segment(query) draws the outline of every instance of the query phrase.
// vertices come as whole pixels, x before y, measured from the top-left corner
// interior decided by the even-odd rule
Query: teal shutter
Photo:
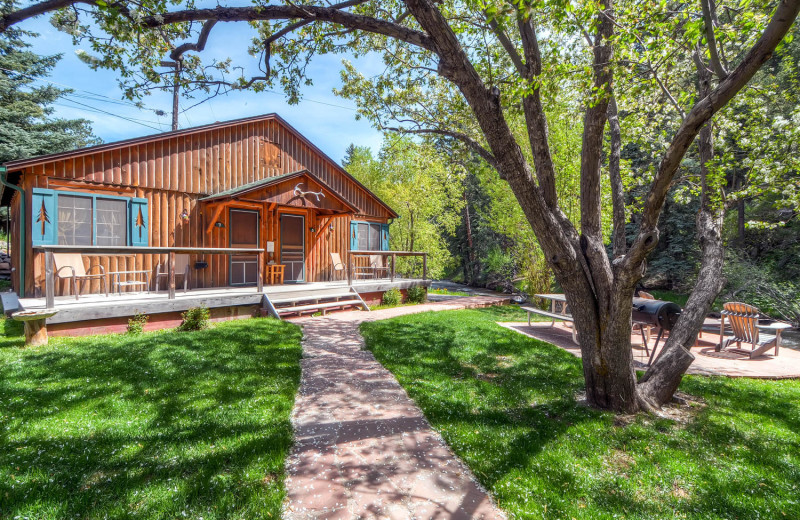
[[[129,219],[129,246],[147,247],[149,245],[148,236],[149,220],[148,207],[148,203],[147,199],[141,198],[132,198],[129,205],[130,210]]]
[[[32,194],[31,224],[32,232],[32,243],[34,246],[43,245],[53,245],[57,244],[57,221],[58,217],[57,206],[57,196],[55,191],[47,189],[34,188]]]
[[[381,250],[385,251],[389,251],[389,224],[381,224]]]
[[[358,222],[355,221],[351,221],[350,226],[350,250],[358,250]]]

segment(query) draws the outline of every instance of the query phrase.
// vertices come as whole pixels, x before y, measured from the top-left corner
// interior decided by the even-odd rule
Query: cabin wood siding
[[[28,209],[27,230],[28,243],[26,295],[42,295],[44,288],[44,255],[31,252],[31,193],[33,187],[69,191],[145,198],[148,202],[149,222],[149,245],[156,247],[228,247],[228,210],[223,211],[218,220],[226,227],[207,230],[213,216],[213,206],[199,201],[203,197],[267,178],[307,169],[339,195],[361,211],[352,219],[385,222],[394,216],[390,210],[332,161],[309,145],[304,138],[276,117],[266,116],[260,119],[208,128],[176,136],[169,135],[95,151],[91,149],[62,158],[18,168],[22,173],[20,185],[25,191]],[[267,240],[275,242],[276,254],[270,258],[279,262],[279,215],[285,211],[306,216],[306,272],[308,281],[326,280],[330,271],[330,252],[337,252],[347,261],[350,216],[340,216],[327,222],[327,217],[310,209],[282,206],[290,200],[284,191],[277,205],[263,204],[261,210],[260,247],[265,248]],[[190,269],[190,286],[200,288],[224,286],[228,284],[228,259],[226,255],[211,255],[206,258],[192,256],[192,266],[197,259],[209,262],[206,269]],[[86,267],[100,263],[107,272],[146,269],[155,275],[156,265],[166,261],[166,256],[138,255],[127,257],[83,257]],[[18,217],[19,196],[12,199],[12,218]],[[58,294],[68,294],[67,282],[59,282],[56,288]],[[185,208],[190,213],[189,221],[182,221],[179,216]],[[91,288],[92,293],[100,290],[100,282],[94,281]],[[323,223],[334,227],[318,233]]]

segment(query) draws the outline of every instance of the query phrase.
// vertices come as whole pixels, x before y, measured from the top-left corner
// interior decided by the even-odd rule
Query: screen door
[[[231,248],[259,248],[259,215],[257,211],[248,210],[230,209],[230,228],[229,233]],[[258,272],[258,256],[252,255],[230,255],[230,285],[252,285],[257,284]]]
[[[284,266],[284,281],[288,283],[305,281],[304,263],[305,259],[304,250],[304,232],[305,228],[304,217],[299,215],[283,214],[280,217],[280,256],[281,262]]]

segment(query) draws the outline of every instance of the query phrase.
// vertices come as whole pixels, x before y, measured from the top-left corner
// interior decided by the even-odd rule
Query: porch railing
[[[47,246],[35,246],[33,250],[42,251],[45,255],[45,286],[46,308],[53,308],[55,304],[55,272],[54,253],[79,253],[86,256],[113,256],[143,254],[161,255],[168,254],[168,299],[175,299],[175,254],[198,254],[257,255],[258,272],[257,281],[257,292],[263,292],[263,281],[264,249],[256,248],[210,248],[178,247],[145,247],[123,246],[81,246],[49,245]]]
[[[360,250],[353,250],[349,252],[348,273],[348,284],[352,283],[354,271],[354,258],[361,257],[367,257],[375,255],[386,257],[390,260],[390,265],[389,269],[391,282],[394,282],[396,275],[396,263],[397,257],[422,257],[422,279],[427,280],[427,252],[401,251],[382,251]]]

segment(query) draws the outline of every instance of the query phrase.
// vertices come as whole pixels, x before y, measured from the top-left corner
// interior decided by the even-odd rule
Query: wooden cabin
[[[8,162],[0,170],[0,204],[11,208],[12,287],[19,299],[4,294],[4,307],[21,309],[14,319],[26,319],[26,330],[75,335],[123,331],[130,317],[143,312],[150,316],[149,329],[180,324],[181,312],[201,305],[209,308],[213,319],[229,319],[267,313],[277,317],[355,307],[366,308],[366,302],[378,301],[385,290],[428,286],[425,252],[389,251],[390,223],[397,213],[276,114],[269,114],[110,143],[68,152]],[[421,261],[418,275],[395,271],[397,256]],[[77,266],[95,276],[77,288],[74,278],[59,276]],[[72,264],[65,268],[58,264],[68,255]]]
[[[92,246],[219,248],[262,248],[266,253],[266,263],[284,265],[284,283],[319,282],[331,278],[331,253],[337,253],[347,263],[350,249],[386,250],[389,246],[389,224],[398,214],[278,115],[269,114],[126,140],[72,151],[8,162],[2,189],[2,205],[11,206],[12,250],[18,252],[24,239],[24,265],[15,254],[14,291],[31,298],[44,295],[45,269],[43,254],[34,247],[50,245],[86,246],[84,265],[101,264],[106,272],[144,270],[155,272],[166,260],[166,255],[140,254],[90,256]],[[193,254],[190,261],[189,288],[231,287],[256,284],[259,271],[255,255],[213,255]],[[59,280],[55,295],[68,294],[69,285]],[[95,281],[93,291],[101,289]]]

